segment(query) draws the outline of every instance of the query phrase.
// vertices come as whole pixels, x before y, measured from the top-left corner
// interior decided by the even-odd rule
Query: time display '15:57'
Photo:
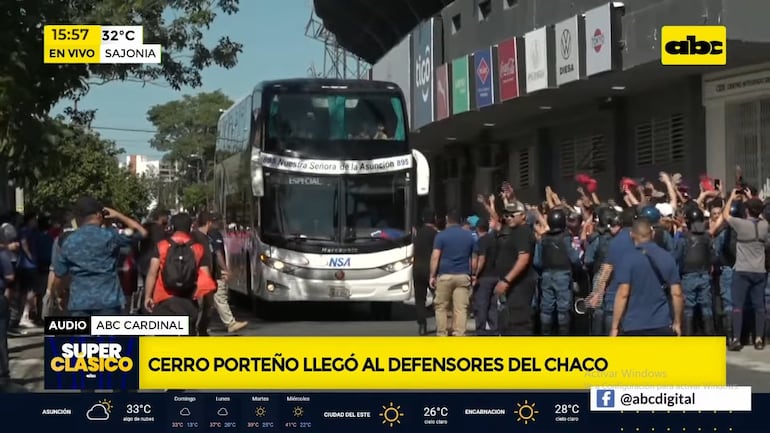
[[[87,28],[73,28],[69,29],[63,28],[53,28],[49,30],[53,36],[53,40],[58,41],[84,41],[88,39],[89,31],[91,31]]]

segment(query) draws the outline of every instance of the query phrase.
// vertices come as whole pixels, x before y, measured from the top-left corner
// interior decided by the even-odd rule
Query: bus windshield
[[[352,176],[345,179],[345,233],[343,237],[345,242],[354,242],[374,238],[397,239],[403,238],[409,234],[407,197],[408,185],[407,175],[403,172],[378,175]]]
[[[271,173],[267,179],[263,204],[265,231],[274,235],[332,241],[337,240],[340,202],[339,191],[339,182],[337,177],[325,177]]]
[[[400,98],[391,93],[367,93],[363,94],[347,93],[283,93],[274,95],[270,103],[268,128],[270,137],[281,140],[288,139],[326,140],[406,140],[407,129],[403,106]]]

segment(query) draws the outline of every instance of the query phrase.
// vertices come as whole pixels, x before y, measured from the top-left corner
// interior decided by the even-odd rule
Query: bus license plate
[[[351,294],[350,295],[350,291],[348,288],[340,287],[331,287],[330,290],[330,297],[335,298],[350,298]]]

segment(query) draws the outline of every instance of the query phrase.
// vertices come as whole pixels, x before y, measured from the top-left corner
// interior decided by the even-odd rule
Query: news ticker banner
[[[172,332],[183,336],[185,320],[176,317],[117,316],[80,319],[55,318],[46,324],[46,332],[72,334],[45,337],[45,384],[47,389],[80,389],[313,390],[584,390],[596,386],[724,386],[726,382],[726,356],[723,339],[718,337],[663,338],[647,337],[600,338],[594,337],[562,337],[438,338],[408,337],[217,337],[145,336]]]
[[[430,392],[268,392],[253,390],[248,392],[185,392],[181,391],[94,393],[82,392],[0,393],[0,417],[6,430],[101,433],[225,430],[232,432],[260,431],[301,431],[314,433],[371,432],[417,433],[422,432],[463,433],[471,432],[582,433],[610,432],[743,433],[767,432],[766,408],[770,406],[770,394],[753,394],[752,411],[674,409],[655,411],[592,411],[590,392]],[[675,392],[688,393],[692,390],[679,388]],[[736,406],[724,400],[723,408]],[[646,392],[653,393],[663,390],[650,388]],[[703,395],[697,389],[696,400]]]
[[[44,38],[43,61],[48,64],[136,64],[144,63],[158,65],[161,61],[161,44],[144,44],[142,26],[112,26],[90,25],[44,25]]]

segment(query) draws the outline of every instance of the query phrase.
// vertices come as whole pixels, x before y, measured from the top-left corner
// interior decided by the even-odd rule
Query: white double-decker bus
[[[376,316],[387,319],[392,303],[408,300],[412,293],[412,231],[418,214],[417,198],[429,193],[429,171],[427,159],[409,145],[407,116],[402,91],[394,83],[360,80],[294,79],[262,83],[222,114],[218,128],[215,204],[227,227],[226,239],[231,289],[259,301],[353,301],[372,302]]]

